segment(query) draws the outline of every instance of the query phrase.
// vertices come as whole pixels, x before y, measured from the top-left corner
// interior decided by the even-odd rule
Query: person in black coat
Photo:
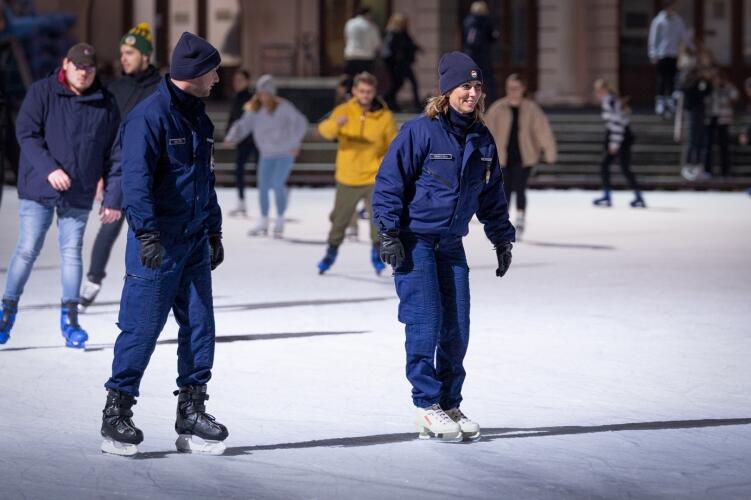
[[[161,79],[159,72],[150,62],[150,57],[153,50],[153,40],[149,25],[145,23],[141,23],[122,37],[120,49],[120,60],[123,76],[109,85],[108,89],[115,99],[123,121],[133,108],[144,99],[153,93]],[[106,267],[114,244],[120,234],[124,219],[122,218],[114,222],[101,225],[93,245],[86,283],[82,284],[79,300],[79,311],[84,312],[94,301],[101,288],[102,282],[106,275]],[[101,190],[102,182],[100,181],[96,197],[97,201],[101,201]]]
[[[394,13],[387,24],[382,56],[389,72],[390,81],[389,88],[385,96],[386,103],[392,111],[400,111],[396,98],[399,91],[407,79],[411,82],[414,106],[417,111],[422,110],[422,104],[419,95],[418,84],[412,66],[415,62],[416,54],[421,50],[408,33],[408,20],[403,14]]]
[[[244,194],[245,182],[245,164],[249,161],[257,161],[257,150],[252,133],[236,145],[235,170],[235,178],[238,195],[238,202],[237,207],[229,212],[229,216],[246,216],[247,214]],[[236,93],[233,98],[225,135],[227,135],[231,127],[244,113],[244,105],[248,103],[253,96],[249,89],[251,75],[246,69],[238,69],[235,73],[233,79],[233,88]]]
[[[474,1],[470,8],[470,13],[463,21],[463,52],[470,56],[477,63],[481,70],[484,78],[484,90],[487,102],[494,102],[496,98],[496,93],[492,62],[491,50],[494,42],[500,38],[500,32],[493,27],[489,14],[488,4],[484,1]]]

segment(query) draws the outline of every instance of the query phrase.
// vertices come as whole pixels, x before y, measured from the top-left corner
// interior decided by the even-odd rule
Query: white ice
[[[99,452],[101,411],[118,329],[115,324],[123,274],[124,237],[117,242],[98,303],[80,320],[91,336],[87,352],[65,348],[58,329],[59,269],[54,225],[26,289],[12,337],[0,352],[0,498],[359,498],[609,498],[751,498],[751,197],[741,193],[647,193],[648,210],[629,209],[630,194],[617,192],[612,210],[590,206],[594,193],[579,191],[531,191],[525,242],[515,245],[511,270],[503,280],[494,277],[495,255],[476,221],[465,241],[471,270],[472,328],[462,409],[483,426],[483,440],[467,445],[418,441],[409,389],[404,373],[403,328],[396,318],[397,302],[391,276],[376,277],[370,267],[368,242],[345,243],[330,274],[318,277],[315,265],[323,254],[333,189],[292,189],[285,240],[247,238],[245,233],[255,219],[224,219],[225,263],[213,274],[218,340],[208,410],[231,430],[223,457],[178,454],[174,447],[176,351],[174,342],[158,345],[142,383],[134,420],[146,435],[137,459],[103,455]],[[0,212],[2,283],[17,234],[17,198],[7,187]],[[85,267],[99,222],[92,219],[86,235]],[[219,200],[228,209],[234,205],[234,191],[222,189]],[[177,328],[171,318],[160,340],[176,339]],[[258,215],[256,191],[248,192],[251,215]]]

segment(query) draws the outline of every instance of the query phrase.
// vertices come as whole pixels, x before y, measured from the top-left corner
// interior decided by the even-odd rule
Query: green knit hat
[[[121,38],[120,45],[127,45],[135,48],[145,55],[150,55],[153,50],[153,39],[150,26],[148,23],[142,22],[132,29]]]

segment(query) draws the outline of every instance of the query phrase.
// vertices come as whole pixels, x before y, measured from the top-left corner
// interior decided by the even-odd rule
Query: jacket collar
[[[384,102],[378,97],[375,97],[370,109],[365,113],[371,114],[376,116],[381,114],[387,109],[388,109]],[[354,97],[347,101],[347,105],[357,111],[361,111],[362,109],[356,99]]]
[[[70,89],[65,81],[61,81],[61,77],[62,67],[56,69],[50,74],[49,78],[53,83],[53,87],[57,95],[66,96],[80,102],[96,101],[104,99],[104,92],[100,80],[96,76],[91,87],[84,92],[83,94],[79,95],[76,94]],[[64,75],[62,77],[64,80]]]
[[[174,97],[169,87],[170,83],[168,79],[171,77],[167,73],[161,80],[157,89],[157,91],[162,99],[165,99],[170,104],[170,108],[177,111],[180,115],[184,117],[190,122],[190,119],[178,101]],[[200,116],[205,111],[205,105],[200,98],[195,113]]]

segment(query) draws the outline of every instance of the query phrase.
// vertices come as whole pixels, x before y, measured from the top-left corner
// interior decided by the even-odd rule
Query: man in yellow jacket
[[[391,142],[396,135],[396,124],[392,114],[381,100],[376,97],[377,80],[371,73],[363,72],[354,77],[352,92],[353,97],[347,102],[336,107],[328,118],[319,124],[318,131],[324,139],[339,141],[335,168],[336,188],[335,202],[330,218],[332,224],[328,239],[328,246],[325,256],[318,264],[319,274],[326,272],[333,264],[337,256],[338,248],[344,240],[345,232],[360,200],[364,199],[370,218],[370,229],[372,245],[371,262],[378,275],[386,267],[380,260],[378,249],[378,233],[372,221],[371,202],[376,176],[381,162]]]

